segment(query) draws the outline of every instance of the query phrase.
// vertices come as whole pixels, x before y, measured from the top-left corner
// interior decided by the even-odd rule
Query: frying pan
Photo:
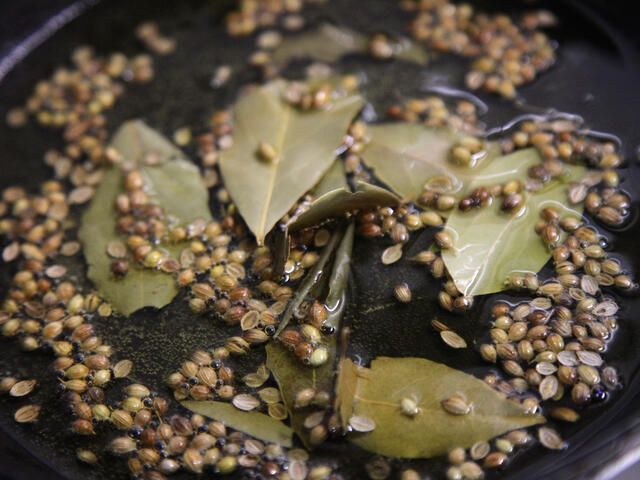
[[[99,54],[119,50],[131,55],[140,50],[132,31],[141,20],[156,19],[162,30],[177,37],[179,46],[176,54],[156,59],[157,78],[149,86],[130,86],[124,99],[108,114],[110,131],[127,118],[141,117],[167,135],[184,124],[204,125],[211,110],[229,105],[237,95],[236,85],[252,80],[256,73],[244,68],[229,86],[213,92],[208,80],[216,65],[227,62],[239,67],[252,46],[251,38],[229,40],[221,29],[220,18],[232,1],[174,2],[107,0],[23,0],[0,5],[0,118],[26,98],[36,81],[47,76],[57,66],[65,63],[73,47],[85,42],[95,46]],[[640,96],[636,94],[640,73],[640,39],[625,1],[562,1],[543,3],[481,2],[482,9],[509,11],[533,6],[548,8],[558,15],[561,25],[549,33],[560,45],[557,65],[533,83],[520,89],[526,105],[518,110],[509,102],[480,94],[490,111],[482,118],[490,128],[497,128],[523,112],[567,111],[584,117],[587,128],[618,135],[628,165],[622,169],[622,187],[636,199],[640,194],[640,172],[636,160],[636,146],[640,144]],[[486,333],[490,300],[479,298],[470,314],[464,317],[442,314],[427,292],[437,292],[437,282],[419,272],[395,265],[385,267],[383,276],[377,261],[383,242],[373,240],[356,244],[349,305],[343,321],[353,329],[348,353],[366,363],[376,356],[423,356],[478,375],[488,373],[473,350],[453,357],[434,337],[427,320],[435,316],[479,342]],[[633,293],[621,298],[620,327],[606,357],[621,373],[624,389],[583,411],[580,423],[561,429],[570,446],[565,452],[554,453],[535,447],[514,457],[505,472],[489,474],[488,478],[537,479],[610,478],[640,456],[640,355],[637,347],[640,340],[640,299]],[[0,397],[0,479],[49,479],[124,478],[126,466],[108,457],[90,470],[74,461],[75,449],[83,445],[98,449],[105,438],[76,438],[66,431],[70,412],[50,394],[56,383],[52,375],[38,375],[43,381],[33,400],[43,403],[42,419],[34,426],[15,425],[12,418],[16,403]],[[179,299],[161,311],[141,310],[128,319],[111,319],[98,325],[101,335],[136,364],[134,379],[144,382],[166,395],[162,380],[193,350],[212,345],[225,326],[212,327],[211,319],[185,315]],[[365,69],[372,81],[365,85],[365,95],[379,112],[394,101],[444,85],[463,88],[464,63],[443,57],[434,59],[426,69],[408,64],[383,63],[374,65],[368,60],[354,55],[339,64],[352,69]],[[30,125],[16,132],[0,125],[0,188],[19,183],[34,188],[51,174],[40,160],[46,148],[61,145],[58,134]],[[330,18],[362,31],[384,30],[401,33],[406,20],[390,0],[367,0],[365,10],[359,0],[334,0],[329,6],[312,7],[311,17]],[[640,272],[640,256],[636,244],[640,229],[636,216],[639,204],[633,202],[633,220],[617,232],[598,226],[608,237],[617,257],[631,271]],[[24,356],[13,342],[0,342],[0,370],[27,374],[48,369],[51,357],[44,351]],[[372,455],[338,443],[318,450],[319,460],[339,464],[344,478],[364,478],[362,466]],[[407,281],[420,298],[395,312],[359,314],[400,281]],[[438,459],[412,463],[421,471],[441,471],[445,464]],[[425,230],[408,247],[416,251],[428,245],[433,231]],[[0,265],[0,292],[6,291],[13,268]],[[293,64],[286,74],[299,75],[303,65]],[[396,476],[404,462],[392,461]],[[517,302],[517,297],[501,294],[496,297]],[[239,373],[251,366],[238,364]]]

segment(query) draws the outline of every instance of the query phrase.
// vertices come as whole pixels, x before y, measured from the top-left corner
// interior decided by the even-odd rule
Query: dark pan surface
[[[174,2],[106,0],[82,14],[18,64],[0,84],[0,118],[28,95],[36,81],[67,61],[72,48],[85,42],[95,46],[99,54],[120,50],[130,54],[141,50],[132,31],[141,20],[156,19],[162,30],[178,38],[178,51],[173,55],[156,59],[156,78],[149,86],[129,86],[124,98],[107,115],[111,131],[126,118],[141,117],[167,135],[183,125],[204,125],[211,111],[230,104],[237,95],[237,84],[251,80],[255,72],[243,71],[229,86],[214,92],[207,83],[216,65],[224,63],[240,66],[253,44],[252,38],[230,40],[220,29],[220,14],[231,2]],[[640,195],[640,173],[636,160],[636,146],[640,144],[640,97],[636,93],[639,76],[638,36],[614,7],[601,14],[598,6],[575,2],[555,2],[545,5],[560,17],[561,26],[550,34],[560,43],[558,64],[520,92],[526,101],[524,110],[492,97],[480,96],[490,106],[484,121],[491,127],[499,127],[523,112],[553,109],[582,115],[588,128],[618,135],[629,166],[623,170],[623,187],[636,198]],[[426,357],[480,375],[489,372],[473,349],[453,357],[434,336],[428,321],[435,316],[480,343],[487,333],[488,311],[493,300],[479,298],[468,317],[445,315],[434,305],[437,283],[418,270],[394,265],[385,267],[384,276],[376,262],[386,243],[357,240],[350,303],[344,321],[352,330],[349,355],[357,355],[366,363],[378,355]],[[626,388],[606,401],[584,410],[582,420],[570,428],[561,427],[570,449],[558,454],[535,448],[515,457],[507,471],[489,478],[550,479],[589,478],[624,450],[640,443],[638,399],[640,392],[638,343],[640,339],[640,299],[635,294],[621,300],[620,328],[608,354],[609,363],[619,368]],[[96,469],[87,469],[75,462],[75,449],[86,444],[97,448],[105,437],[77,438],[66,432],[70,412],[53,395],[56,381],[52,375],[37,375],[44,380],[33,399],[45,406],[36,426],[18,426],[11,419],[16,402],[0,396],[0,479],[82,479],[125,478],[126,465],[107,456]],[[134,377],[167,396],[162,380],[193,350],[214,345],[225,327],[206,316],[194,317],[186,312],[180,297],[160,312],[142,310],[127,319],[114,317],[96,324],[103,337],[124,357],[135,361]],[[377,113],[399,99],[442,85],[462,88],[463,64],[444,57],[435,60],[425,69],[399,62],[379,64],[354,55],[340,62],[341,70],[364,70],[370,80],[364,91]],[[21,183],[34,188],[51,174],[41,161],[45,149],[61,145],[58,134],[30,125],[16,132],[1,124],[0,131],[0,187]],[[334,0],[329,6],[312,9],[312,16],[325,17],[363,31],[383,30],[401,33],[406,20],[390,0],[367,0],[365,10],[359,0]],[[0,5],[0,42],[17,39],[69,3],[63,1],[39,2],[32,0]],[[50,356],[45,352],[23,355],[15,343],[0,340],[0,374],[6,370],[27,375],[49,368]],[[344,478],[363,478],[362,463],[372,456],[345,443],[330,445],[318,452],[321,460],[340,464]],[[636,220],[619,233],[604,229],[618,258],[636,272],[640,271],[640,256],[636,243],[640,233],[640,225]],[[410,304],[361,315],[371,304],[388,302],[379,292],[389,292],[402,279],[410,284],[418,300]],[[428,246],[432,233],[429,229],[414,239],[409,254]],[[437,472],[443,465],[438,460],[414,462],[416,468]],[[0,292],[5,292],[12,269],[0,265]],[[514,9],[514,2],[493,2],[485,8]],[[295,64],[285,73],[299,76],[303,64]],[[0,43],[3,54],[8,52],[7,44]],[[252,366],[238,364],[239,372]]]

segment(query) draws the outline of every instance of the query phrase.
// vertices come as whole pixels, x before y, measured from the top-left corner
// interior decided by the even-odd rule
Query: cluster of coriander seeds
[[[174,396],[177,400],[183,400],[189,398],[196,400],[206,400],[216,398],[227,401],[231,400],[235,394],[234,373],[231,367],[224,364],[230,353],[227,348],[221,347],[210,351],[201,350],[193,353],[189,360],[184,361],[179,371],[171,374],[166,381],[168,386],[173,390]]]
[[[327,316],[326,306],[317,300],[312,300],[308,299],[303,301],[293,313],[293,317],[297,320],[298,324],[290,327],[285,330],[278,336],[278,340],[287,348],[292,351],[295,357],[304,364],[315,368],[325,364],[329,358],[328,350],[323,346],[324,336],[333,334],[335,330],[331,327],[327,328],[324,324]]]
[[[481,88],[508,98],[515,98],[517,87],[533,81],[538,74],[548,69],[555,61],[554,45],[540,29],[554,25],[556,20],[550,12],[542,11],[527,14],[517,23],[505,14],[489,14],[474,11],[473,7],[467,3],[455,4],[446,0],[431,1],[417,0],[404,0],[401,5],[404,9],[416,13],[408,28],[412,36],[437,51],[451,53],[473,59],[470,70],[466,77],[466,86],[473,90]]]
[[[24,125],[29,115],[33,115],[41,125],[57,128],[65,127],[64,134],[66,139],[74,141],[68,148],[68,154],[72,154],[76,150],[87,151],[95,148],[91,135],[85,136],[85,132],[100,122],[99,117],[101,112],[112,107],[118,97],[122,95],[124,88],[119,79],[141,83],[147,82],[153,78],[152,58],[146,55],[140,55],[130,59],[121,53],[115,53],[106,58],[96,57],[91,47],[84,46],[76,49],[72,55],[73,69],[59,68],[52,75],[50,79],[39,82],[23,107],[17,107],[9,112],[7,119],[9,126],[18,127]]]
[[[514,454],[520,449],[525,448],[533,442],[532,436],[524,430],[515,430],[488,442],[480,440],[468,449],[458,447],[449,451],[447,458],[449,465],[446,472],[447,480],[480,479],[484,477],[484,472],[482,468],[489,469],[497,469],[506,466],[509,460],[509,456]]]
[[[260,473],[274,478],[287,469],[289,461],[285,452],[279,444],[264,443],[241,432],[228,429],[221,421],[208,421],[201,415],[196,413],[189,417],[178,415],[162,418],[162,422],[152,421],[144,429],[135,429],[112,439],[109,444],[110,453],[128,458],[127,465],[133,476],[156,480],[161,480],[183,469],[189,472],[199,474],[208,472],[226,475],[241,469],[254,474]]]
[[[319,83],[311,86],[306,82],[288,81],[282,95],[283,101],[304,111],[328,108],[333,100],[347,93],[354,92],[359,86],[359,81],[356,75],[346,75],[340,79],[339,84],[333,84],[328,81]]]
[[[420,123],[432,127],[450,127],[455,130],[474,135],[480,134],[481,130],[478,118],[478,107],[472,102],[466,99],[444,98],[434,95],[429,95],[423,98],[411,98],[401,104],[395,104],[388,108],[386,112],[387,117],[410,122]]]
[[[540,285],[536,276],[512,275],[509,281],[511,288],[523,288],[538,296],[529,301],[514,305],[499,303],[493,307],[493,327],[490,331],[492,342],[480,345],[480,354],[487,361],[501,364],[503,371],[512,379],[507,382],[490,379],[490,383],[497,384],[506,393],[524,394],[533,390],[543,402],[549,402],[549,413],[552,418],[566,422],[575,422],[580,418],[576,410],[559,403],[566,395],[578,409],[606,397],[608,391],[615,390],[620,385],[615,367],[606,365],[603,355],[617,328],[618,303],[605,295],[604,288],[615,286],[623,289],[630,288],[632,280],[622,272],[620,264],[609,257],[601,245],[602,237],[591,227],[581,226],[578,221],[566,222],[559,218],[557,211],[547,208],[540,213],[546,226],[541,230],[551,248],[554,261],[555,276]],[[550,228],[566,230],[569,235],[561,244],[559,230],[556,236],[547,232]],[[537,409],[538,400],[530,396],[523,401],[533,410]],[[616,281],[618,275],[625,279]]]
[[[54,250],[41,252],[46,243],[35,244],[29,229],[18,227],[24,219],[39,219],[34,213],[23,216],[42,200],[36,195],[30,196],[22,189],[10,188],[3,192],[3,204],[7,205],[5,219],[5,233],[14,240],[3,252],[6,261],[16,261],[22,256],[20,268],[13,278],[9,295],[2,304],[0,322],[3,337],[18,337],[23,350],[30,351],[43,347],[50,350],[56,358],[52,364],[53,370],[60,380],[60,389],[74,416],[69,425],[70,431],[77,435],[93,435],[96,423],[109,424],[123,433],[110,442],[110,452],[127,456],[129,469],[135,475],[143,475],[147,478],[160,479],[182,468],[195,472],[210,468],[223,474],[242,468],[279,472],[285,468],[286,458],[278,446],[267,446],[238,432],[228,433],[220,422],[210,422],[207,426],[201,416],[164,418],[168,408],[168,403],[141,384],[131,384],[124,389],[125,397],[114,405],[105,403],[105,390],[114,378],[127,377],[133,365],[127,359],[112,364],[113,349],[98,337],[90,321],[95,316],[110,316],[111,307],[94,294],[83,295],[70,281],[65,280],[65,268],[52,262],[56,253],[77,254],[79,247],[64,247],[65,232],[61,231]],[[6,377],[1,380],[2,391],[12,396],[27,398],[37,384],[35,380]],[[27,404],[19,408],[14,416],[18,423],[37,422],[40,405]],[[80,449],[77,453],[79,461],[91,464],[98,462],[98,455],[90,450]],[[215,373],[220,378],[232,377],[232,372],[222,367]],[[206,363],[207,355],[200,352],[193,358],[201,364]],[[50,191],[57,182],[47,182],[43,190]],[[214,438],[205,432],[209,426],[217,433]],[[46,210],[40,216],[44,219],[51,219]],[[197,377],[210,379],[203,370]],[[224,357],[225,350],[216,353]],[[153,417],[164,419],[158,423]],[[265,452],[277,451],[273,456]]]
[[[269,1],[261,0],[241,0],[238,4],[238,8],[226,17],[226,22],[227,32],[232,36],[243,36],[252,34],[258,29],[275,26],[280,22],[285,29],[292,30],[297,30],[301,28],[305,25],[305,19],[299,14],[306,3],[322,3],[327,0],[298,0],[294,1],[280,0],[273,0]]]
[[[219,185],[219,174],[216,168],[220,151],[230,147],[232,144],[232,119],[230,110],[221,110],[213,113],[211,117],[206,131],[196,136],[195,141],[197,156],[201,165],[203,181],[208,188],[212,188]],[[218,201],[222,204],[228,204],[230,201],[230,196],[224,187],[219,187],[216,194]]]
[[[517,125],[513,134],[502,142],[503,151],[508,152],[516,148],[535,147],[545,160],[558,160],[571,163],[583,162],[591,167],[605,170],[619,167],[622,163],[622,159],[618,151],[618,145],[608,136],[598,135],[582,128],[582,121],[579,117],[558,115],[550,117],[531,116],[534,118],[521,121]],[[547,169],[553,172],[553,167]]]

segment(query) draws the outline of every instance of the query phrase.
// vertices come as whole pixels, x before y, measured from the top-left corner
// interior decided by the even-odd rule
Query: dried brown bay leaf
[[[367,52],[369,41],[368,36],[350,29],[333,25],[329,23],[322,23],[316,28],[308,32],[287,37],[283,41],[274,51],[272,57],[274,64],[280,68],[284,67],[291,61],[295,59],[311,59],[327,63],[333,63],[346,55]],[[423,65],[427,63],[429,58],[426,50],[419,45],[405,38],[389,40],[393,51],[394,57]]]
[[[78,235],[83,245],[84,254],[88,264],[88,277],[97,287],[101,296],[111,304],[113,308],[124,315],[128,315],[145,306],[160,308],[170,302],[177,293],[176,281],[172,275],[160,271],[132,266],[124,278],[115,278],[111,271],[111,259],[107,253],[109,243],[120,238],[114,229],[118,216],[114,206],[115,198],[124,191],[122,169],[115,167],[105,171],[102,182],[97,189],[91,202],[83,215]],[[124,124],[115,135],[112,144],[121,153],[124,162],[131,162],[138,166],[145,179],[150,200],[162,206],[168,217],[175,223],[184,225],[197,219],[211,220],[208,204],[208,192],[196,167],[190,162],[183,160],[184,156],[163,137],[139,121],[132,121]],[[183,244],[163,244],[158,246],[175,258],[183,248]],[[146,164],[151,155],[154,159],[153,166]]]
[[[281,421],[259,412],[255,411],[242,411],[237,409],[232,405],[225,402],[188,400],[181,402],[184,407],[194,412],[219,421],[232,428],[246,433],[258,439],[268,442],[277,443],[287,447],[292,447],[292,430]]]
[[[519,405],[507,400],[505,396],[475,377],[432,361],[420,358],[398,358],[380,357],[372,361],[371,368],[358,367],[348,358],[341,362],[338,380],[336,406],[345,427],[353,416],[363,416],[375,422],[375,429],[368,433],[349,433],[349,440],[362,448],[385,456],[408,458],[427,458],[444,454],[454,447],[468,448],[479,441],[485,441],[511,430],[545,422],[545,418],[539,415],[528,415]],[[454,397],[462,398],[472,407],[468,415],[452,415],[442,407],[441,402]],[[406,397],[416,402],[419,410],[415,416],[409,416],[402,413],[401,403]]]
[[[267,366],[274,376],[278,384],[285,404],[289,412],[292,428],[307,447],[310,447],[309,438],[309,430],[304,426],[304,422],[310,412],[294,409],[296,396],[301,390],[311,388],[317,392],[321,391],[332,392],[334,385],[334,367],[336,355],[336,334],[323,338],[322,346],[327,349],[329,358],[327,362],[318,368],[310,368],[301,364],[281,343],[271,342],[266,346],[267,356]],[[325,303],[328,312],[325,324],[333,327],[337,330],[344,310],[354,236],[354,227],[352,223],[345,232],[336,251],[328,283],[330,286]]]
[[[491,205],[468,212],[454,211],[448,218],[445,229],[453,241],[453,248],[441,252],[444,262],[459,291],[466,295],[479,295],[497,292],[505,289],[505,281],[510,273],[517,272],[537,273],[550,258],[550,252],[534,229],[541,210],[546,207],[554,207],[562,217],[569,216],[580,219],[582,212],[582,205],[569,206],[567,195],[567,186],[569,182],[577,180],[584,175],[585,168],[567,165],[565,175],[559,180],[550,181],[541,191],[525,195],[525,208],[516,213],[501,212],[500,198]],[[502,178],[507,171],[510,179],[526,182],[529,168],[541,162],[540,156],[535,149],[526,149],[493,160],[483,171],[482,176],[468,185],[472,188],[482,185],[491,185],[498,182],[487,183],[486,178]]]
[[[250,229],[255,235],[259,243],[263,243],[265,235],[302,195],[314,186],[331,166],[335,158],[335,151],[340,145],[348,126],[363,104],[362,97],[353,94],[334,99],[326,109],[302,111],[287,104],[281,99],[286,83],[282,81],[275,81],[251,92],[237,102],[234,108],[233,146],[221,155],[220,166],[226,187]],[[263,160],[257,153],[260,143],[266,143],[274,147],[277,157],[272,162]]]
[[[485,155],[481,156],[473,167],[467,167],[454,164],[449,159],[451,147],[462,135],[443,128],[426,127],[415,123],[391,123],[368,126],[368,133],[371,139],[362,155],[366,164],[373,168],[376,176],[390,187],[406,201],[412,201],[418,198],[428,180],[438,177],[446,179],[449,186],[446,193],[459,196],[469,191],[469,183],[477,178],[486,180],[483,171],[500,149],[493,143],[487,143]],[[492,178],[491,184],[500,183],[501,177]]]

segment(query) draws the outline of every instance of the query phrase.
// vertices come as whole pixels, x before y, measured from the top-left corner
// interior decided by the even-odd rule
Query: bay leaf
[[[392,42],[392,46],[395,58],[401,59],[407,61],[416,63],[420,65],[426,65],[429,60],[429,56],[426,50],[420,44],[403,37]]]
[[[180,403],[186,408],[194,412],[223,423],[228,427],[238,430],[258,439],[268,442],[280,444],[285,447],[291,447],[293,431],[281,421],[259,412],[255,411],[240,411],[228,402],[186,400]]]
[[[288,411],[292,429],[307,447],[311,447],[309,440],[309,430],[304,427],[304,421],[310,411],[295,409],[294,406],[296,395],[301,389],[312,388],[318,391],[332,391],[334,380],[334,363],[330,360],[318,368],[311,368],[302,364],[284,345],[279,342],[271,342],[266,346],[267,366],[272,373],[278,385],[285,405]],[[329,352],[335,360],[335,349]]]
[[[310,59],[327,63],[334,63],[344,56],[352,54],[366,53],[369,45],[369,36],[347,28],[338,26],[328,23],[323,23],[314,29],[304,33],[287,37],[282,42],[273,52],[272,59],[276,66],[283,68],[291,61],[295,59]],[[407,38],[390,38],[389,42],[394,53],[394,57],[424,65],[428,62],[429,56],[423,47]]]
[[[102,181],[97,188],[90,204],[83,214],[78,234],[88,266],[88,277],[95,285],[102,297],[110,303],[117,312],[128,315],[145,306],[160,308],[169,303],[178,292],[175,279],[172,275],[161,271],[132,266],[123,278],[116,278],[111,271],[111,259],[107,253],[107,245],[112,241],[120,238],[115,229],[118,216],[114,206],[116,197],[124,191],[122,170],[115,166],[105,170]],[[162,206],[172,223],[183,225],[197,219],[211,220],[208,204],[208,192],[195,165],[183,159],[182,153],[163,137],[139,121],[124,123],[115,135],[111,146],[116,145],[125,162],[131,162],[137,166],[145,179],[150,200]],[[165,250],[169,256],[176,258],[185,244],[158,244],[159,250]],[[154,166],[147,165],[142,161],[151,154],[161,160]]]
[[[327,362],[318,368],[310,368],[303,365],[280,342],[271,342],[266,346],[267,358],[267,366],[272,373],[278,384],[285,404],[288,410],[292,428],[307,447],[311,447],[309,440],[309,431],[304,426],[304,421],[309,412],[304,410],[296,410],[294,407],[296,395],[301,389],[312,388],[318,391],[332,392],[335,380],[334,370],[336,357],[337,343],[337,333],[329,336],[323,336],[322,344],[327,350],[329,358]],[[325,303],[328,312],[325,324],[333,327],[338,331],[345,304],[347,284],[350,270],[351,253],[354,239],[354,226],[352,222],[345,232],[336,251],[328,283],[330,287]]]
[[[522,407],[508,400],[505,395],[493,389],[483,381],[463,372],[423,358],[398,358],[380,357],[372,361],[371,368],[357,366],[348,358],[341,362],[337,393],[337,409],[344,423],[354,415],[367,417],[375,422],[375,429],[368,433],[350,433],[348,437],[350,441],[365,449],[385,456],[408,458],[427,458],[444,454],[454,447],[468,448],[479,441],[485,441],[512,430],[546,422],[544,416],[527,414]],[[471,413],[464,415],[453,415],[442,409],[441,402],[452,397],[462,397],[471,407]],[[417,403],[420,412],[414,416],[408,416],[403,413],[400,405],[404,398],[409,398]]]
[[[297,289],[294,297],[289,303],[281,321],[274,335],[276,339],[288,325],[294,313],[304,301],[310,293],[318,284],[323,276],[326,276],[326,268],[343,235],[343,230],[338,229],[332,233],[328,242],[324,247],[317,261],[308,271]]]
[[[310,206],[308,210],[304,212],[288,226],[290,232],[311,226],[316,225],[329,218],[341,216],[350,211],[366,207],[383,206],[394,206],[400,203],[400,199],[390,191],[380,187],[363,182],[357,182],[353,192],[347,187],[340,188],[329,192],[316,199]]]
[[[180,149],[179,149],[164,136],[140,120],[130,120],[123,123],[118,129],[111,139],[110,146],[118,152],[124,161],[130,162],[138,166],[146,163],[145,159],[156,164],[161,164],[176,158],[186,158]]]
[[[339,328],[339,324],[346,302],[346,295],[350,270],[354,240],[355,225],[352,221],[347,228],[341,241],[336,251],[328,284],[329,286],[329,291],[324,302],[327,310],[327,316],[325,324],[334,328],[337,332]],[[335,341],[336,336],[334,335],[329,338]]]
[[[477,178],[482,178],[485,185],[501,183],[503,176],[484,176],[483,172],[500,150],[497,144],[489,142],[486,148],[486,154],[472,167],[456,165],[449,160],[449,153],[453,144],[464,135],[445,128],[426,127],[415,123],[401,122],[367,126],[370,142],[362,153],[362,158],[367,165],[373,168],[376,176],[402,197],[404,201],[415,201],[420,194],[426,181],[434,177],[445,177],[449,180],[451,187],[447,193],[460,196],[470,191],[469,183]]]
[[[334,162],[336,149],[340,146],[343,136],[352,120],[364,104],[362,97],[354,93],[334,100],[326,109],[302,111],[287,104],[281,100],[283,89],[287,87],[284,81],[274,81],[251,92],[237,102],[234,109],[233,147],[221,153],[220,164],[221,172],[227,189],[249,228],[256,236],[258,243],[262,244],[266,235],[280,218],[284,216],[300,197],[317,183]],[[278,155],[277,161],[273,163],[261,160],[256,154],[258,146],[262,141],[273,145]]]
[[[583,167],[567,166],[565,175],[559,180],[552,180],[540,191],[526,196],[524,209],[517,213],[506,213],[501,211],[499,198],[490,205],[467,212],[456,210],[450,215],[444,229],[452,239],[454,248],[441,252],[444,262],[459,291],[466,295],[479,295],[497,292],[505,289],[505,281],[511,272],[537,273],[551,257],[550,252],[534,229],[540,210],[546,207],[554,207],[562,217],[569,216],[579,219],[582,214],[582,205],[569,206],[567,195],[567,183],[581,178],[586,171]],[[486,179],[508,175],[508,179],[527,181],[529,167],[541,163],[541,158],[536,149],[525,149],[496,159],[483,171],[483,175],[469,184],[470,188],[487,184]]]
[[[313,197],[316,199],[331,191],[343,188],[348,188],[348,184],[344,167],[344,164],[342,160],[338,158],[334,162],[330,168],[321,179],[314,187],[312,191]]]
[[[283,40],[279,47],[274,50],[272,57],[274,63],[281,68],[285,66],[293,59],[308,58],[327,63],[332,63],[349,54],[366,51],[367,45],[367,40],[366,36],[352,30],[339,27],[329,23],[323,23],[311,31],[287,37]]]

